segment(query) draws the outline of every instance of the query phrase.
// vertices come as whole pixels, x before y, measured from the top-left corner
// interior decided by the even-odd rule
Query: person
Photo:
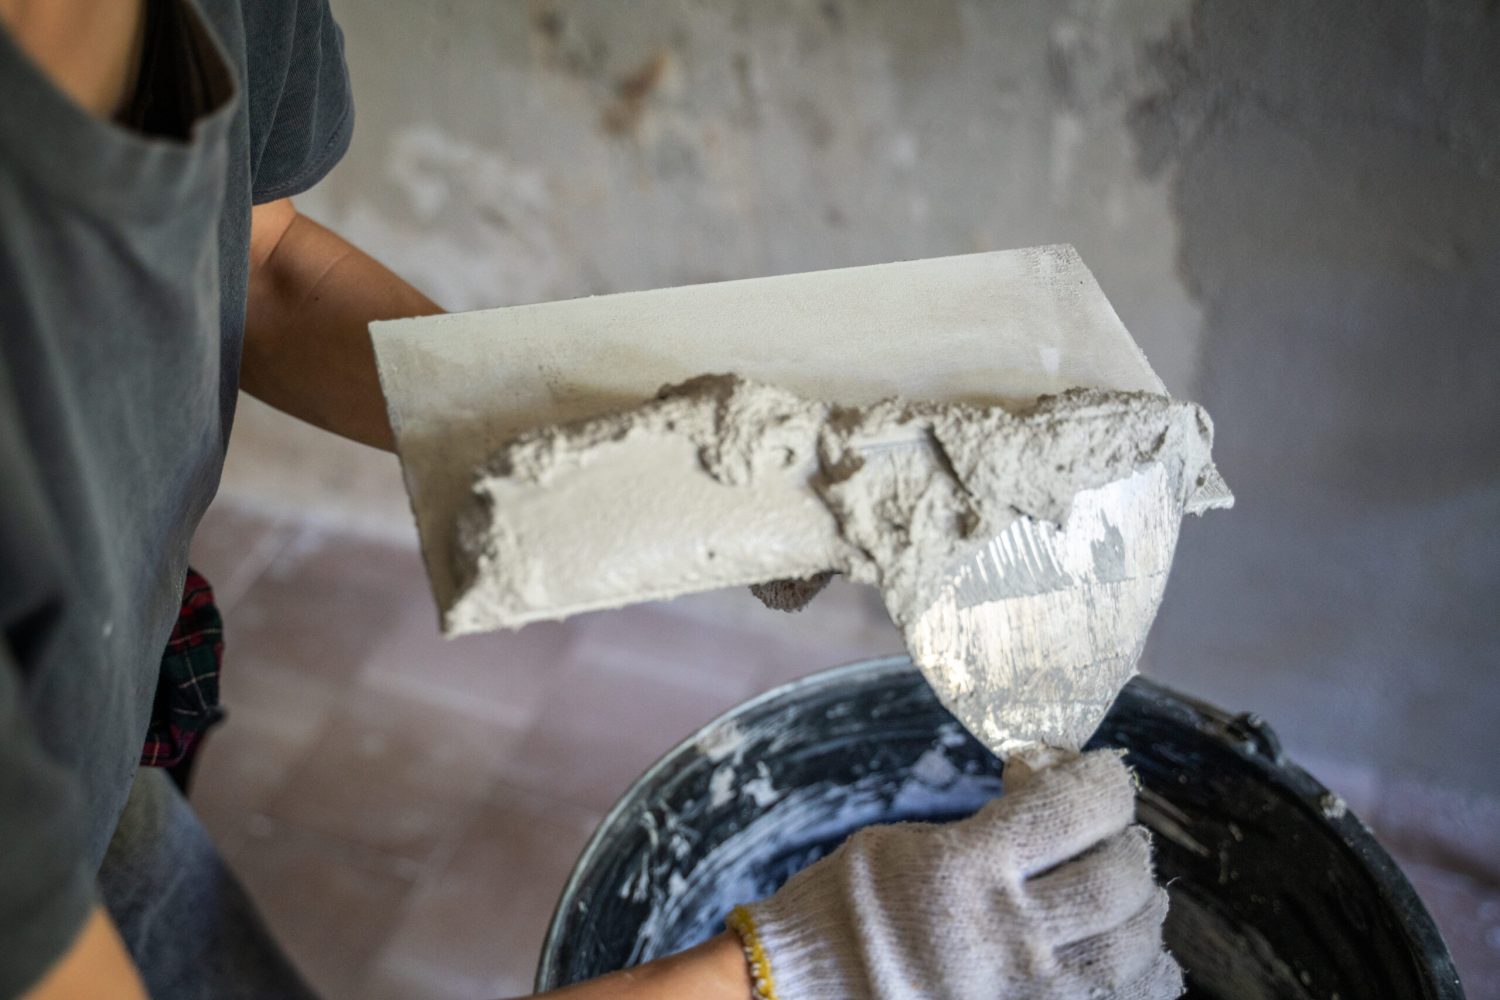
[[[208,584],[187,568],[187,544],[215,491],[240,388],[319,427],[377,447],[392,447],[366,324],[439,311],[434,303],[353,245],[298,213],[291,199],[322,179],[348,148],[354,115],[340,32],[323,0],[0,0],[0,543],[0,997],[307,998],[312,992],[280,952],[179,790],[192,751],[217,715],[219,625]],[[1166,897],[1151,879],[1149,846],[1133,820],[1130,776],[1118,759],[1095,752],[1016,778],[1010,791],[969,820],[938,828],[904,825],[866,829],[768,899],[736,908],[727,931],[686,953],[561,991],[570,1000],[643,997],[1174,996],[1182,977],[1160,942]]]

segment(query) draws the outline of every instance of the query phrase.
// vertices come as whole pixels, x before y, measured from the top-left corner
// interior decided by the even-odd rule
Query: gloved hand
[[[860,830],[828,857],[799,873],[768,900],[736,908],[727,922],[742,938],[760,1000],[848,1000],[852,998],[984,1000],[1170,1000],[1183,992],[1181,970],[1162,946],[1161,927],[1167,911],[1167,894],[1154,883],[1148,833],[1133,823],[1134,787],[1128,771],[1116,753],[1097,750],[1033,771],[1022,762],[1007,764],[1006,793],[966,820],[946,825],[910,823],[875,826]]]

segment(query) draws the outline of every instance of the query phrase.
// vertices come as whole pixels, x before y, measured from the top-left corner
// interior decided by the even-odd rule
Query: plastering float
[[[507,445],[538,428],[589,421],[653,398],[662,386],[709,372],[730,372],[815,400],[862,407],[890,397],[1013,408],[1077,387],[1165,395],[1163,386],[1072,247],[1052,246],[622,294],[372,325],[371,330],[398,449],[444,631],[456,635],[716,588],[809,574],[837,565],[845,540],[815,488],[816,463],[800,452],[748,491],[705,476],[699,444],[684,437],[620,436],[544,480],[522,476],[476,477]],[[901,620],[910,648],[952,711],[996,750],[1035,740],[1072,747],[1084,740],[1133,669],[1159,602],[1182,514],[1228,505],[1232,498],[1210,463],[1183,489],[1153,467],[1077,493],[1064,524],[1022,516],[991,539],[976,539],[948,569],[950,581],[930,607]],[[489,514],[489,569],[474,534],[476,502]],[[1101,554],[1100,532],[1120,541]]]

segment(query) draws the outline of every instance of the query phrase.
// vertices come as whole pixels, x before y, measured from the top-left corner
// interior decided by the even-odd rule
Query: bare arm
[[[752,988],[746,959],[738,938],[727,931],[702,944],[673,956],[539,996],[546,1000],[749,1000]]]
[[[112,921],[102,907],[96,907],[70,948],[42,980],[25,995],[24,1000],[78,1000],[106,996],[120,1000],[148,1000],[146,991]]]
[[[747,963],[737,937],[725,932],[696,947],[670,957],[539,996],[548,1000],[748,1000],[752,993]],[[111,919],[101,907],[96,907],[74,942],[42,981],[24,996],[23,1000],[88,1000],[106,995],[114,1000],[150,1000]]]
[[[296,211],[289,198],[255,207],[252,218],[251,263],[246,331],[240,382],[242,389],[281,410],[324,429],[379,448],[394,448],[366,324],[374,320],[429,315],[443,311],[434,302],[346,240]]]

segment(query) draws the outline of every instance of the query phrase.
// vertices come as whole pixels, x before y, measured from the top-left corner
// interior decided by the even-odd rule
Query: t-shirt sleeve
[[[26,670],[40,658],[60,611],[61,591],[54,584],[61,567],[48,512],[31,457],[18,431],[20,423],[4,366],[0,361],[0,467],[5,470],[5,488],[0,491],[0,685],[0,942],[0,996],[18,996],[37,982],[73,943],[96,899],[94,878],[86,860],[86,816],[77,787],[69,771],[42,748],[28,710]]]
[[[344,53],[343,36],[325,0],[262,0],[244,3],[247,89],[253,203],[259,204],[302,193],[323,178],[346,152],[352,135],[354,117],[352,95]]]

